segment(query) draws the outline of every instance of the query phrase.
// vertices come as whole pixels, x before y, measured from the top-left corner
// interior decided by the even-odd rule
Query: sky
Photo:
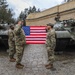
[[[41,9],[42,10],[43,10],[53,7],[62,3],[64,1],[62,0],[7,0],[8,5],[9,3],[9,8],[13,9],[14,14],[15,13],[14,17],[17,18],[22,10],[23,12],[25,8],[29,8],[31,5],[31,7],[35,5],[36,7]]]

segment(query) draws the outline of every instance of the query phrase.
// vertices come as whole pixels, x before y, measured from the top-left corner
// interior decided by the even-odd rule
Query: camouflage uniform
[[[19,25],[17,24],[14,31],[15,39],[16,51],[16,62],[19,63],[21,62],[24,50],[25,43],[26,43],[24,31],[22,29],[21,25]]]
[[[9,37],[8,41],[9,47],[9,54],[10,58],[13,58],[15,53],[15,47],[14,34],[14,30],[10,29],[9,29],[8,33]]]
[[[48,31],[46,39],[46,44],[48,55],[48,63],[53,64],[53,63],[55,59],[54,55],[54,51],[56,44],[55,34],[55,30],[53,29],[52,29]]]

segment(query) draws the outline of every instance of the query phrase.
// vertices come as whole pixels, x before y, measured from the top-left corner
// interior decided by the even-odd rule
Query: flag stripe
[[[27,44],[45,44],[45,41],[26,41]]]
[[[32,29],[35,30],[36,29],[41,30],[39,29],[43,30],[46,29],[46,26],[38,26],[34,27],[36,26],[32,26],[31,25],[30,30]]]
[[[48,33],[30,33],[30,35],[46,35]]]
[[[40,37],[45,38],[47,37],[45,36],[40,36],[42,35],[38,36],[34,36],[30,35],[31,36],[26,36],[26,38],[36,38],[34,37],[38,38],[42,38]]]
[[[30,33],[46,33],[46,30],[30,30]]]
[[[32,41],[32,40],[33,39],[33,41],[43,41],[44,40],[45,42],[46,38],[31,38],[26,38],[26,42],[27,40]]]

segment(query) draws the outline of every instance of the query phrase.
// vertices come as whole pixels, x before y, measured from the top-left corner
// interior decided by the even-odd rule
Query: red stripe
[[[47,28],[45,27],[30,27],[30,31],[32,28],[34,30],[36,29],[41,30],[39,29],[43,30]]]
[[[44,28],[48,27],[43,25],[41,26],[37,26],[33,25],[35,26],[29,26],[33,28],[35,27],[39,28],[42,27],[46,27]]]
[[[34,37],[38,38],[42,38],[40,37],[45,38],[47,37],[45,36],[41,36],[43,35],[37,36],[29,35],[31,36],[26,36],[26,38],[36,38]]]
[[[27,44],[45,44],[45,41],[26,41]]]

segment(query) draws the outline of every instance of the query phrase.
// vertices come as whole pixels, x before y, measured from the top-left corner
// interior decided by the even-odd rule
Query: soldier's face
[[[23,22],[20,24],[23,25]]]
[[[14,26],[12,26],[11,29],[14,30]]]
[[[18,24],[21,25],[22,25],[22,21],[19,21]]]
[[[51,28],[51,26],[47,26],[47,30],[50,30]]]
[[[46,31],[47,33],[49,29],[50,31],[50,28],[52,27],[48,26],[47,26]]]

